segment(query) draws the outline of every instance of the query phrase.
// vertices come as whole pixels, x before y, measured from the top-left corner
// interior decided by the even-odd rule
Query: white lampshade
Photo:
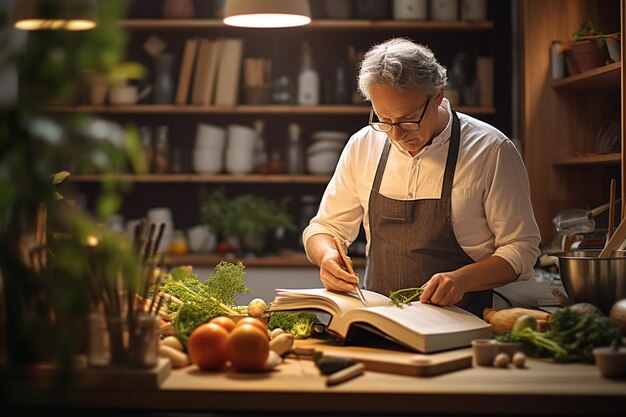
[[[14,26],[19,29],[28,30],[62,29],[75,31],[78,30],[88,30],[96,27],[97,15],[97,0],[17,0],[15,6],[15,11]]]
[[[224,12],[224,23],[228,25],[235,26],[257,28],[271,28],[301,26],[310,23],[311,19],[311,12],[308,0],[227,0]]]

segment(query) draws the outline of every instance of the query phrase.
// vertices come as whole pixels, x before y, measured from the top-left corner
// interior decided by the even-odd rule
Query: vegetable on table
[[[619,330],[611,324],[609,318],[600,314],[583,314],[568,307],[556,310],[551,316],[549,329],[542,333],[535,330],[528,319],[522,317],[522,323],[509,332],[496,336],[497,340],[503,342],[523,342],[532,348],[532,355],[551,357],[557,362],[565,363],[570,362],[581,362],[594,363],[593,348],[610,345],[619,338]]]
[[[248,315],[252,317],[258,318],[263,317],[266,313],[267,305],[263,299],[259,298],[254,298],[256,299],[251,300],[248,306]]]
[[[226,262],[220,262],[215,268],[215,273],[210,275],[207,281],[203,283],[199,281],[197,275],[186,268],[175,268],[171,273],[164,276],[159,289],[163,294],[168,294],[170,299],[167,303],[167,308],[174,325],[177,336],[185,346],[194,329],[213,318],[222,315],[235,315],[239,314],[235,307],[237,297],[245,293],[251,292],[244,282],[245,266],[240,262],[234,264]],[[172,302],[175,298],[176,302]]]
[[[284,332],[291,333],[295,339],[302,339],[310,337],[313,332],[314,325],[320,322],[315,313],[302,311],[281,311],[279,312],[273,312],[268,322],[268,327],[270,331],[272,331],[277,328],[281,328]]]
[[[516,308],[503,309],[498,311],[490,308],[485,308],[483,312],[483,318],[487,323],[491,324],[493,332],[497,335],[512,331],[516,321],[520,317],[527,315],[539,320],[545,320],[547,321],[551,318],[549,313],[537,310],[516,307]]]
[[[396,291],[390,293],[389,297],[392,304],[396,306],[401,308],[405,305],[407,305],[416,300],[420,297],[424,290],[424,287],[416,287],[410,288],[400,289]]]

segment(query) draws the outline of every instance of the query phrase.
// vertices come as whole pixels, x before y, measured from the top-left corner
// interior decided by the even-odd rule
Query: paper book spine
[[[215,103],[215,91],[216,89],[218,65],[221,58],[223,47],[223,39],[218,39],[213,42],[213,44],[206,73],[206,87],[202,99],[203,104],[209,105]]]
[[[194,72],[194,76],[192,90],[192,98],[191,102],[194,104],[202,104],[201,97],[204,81],[205,77],[202,76],[205,74],[207,61],[207,54],[209,51],[211,41],[203,37],[200,41],[198,48],[198,53],[195,67]]]
[[[198,38],[191,38],[186,41],[181,65],[176,96],[176,104],[182,105],[186,104],[189,96],[192,72],[195,61],[198,42]]]
[[[243,40],[239,39],[225,39],[223,49],[221,56],[217,80],[216,101],[216,105],[227,105],[231,106],[237,104],[237,100],[239,89],[239,81],[241,70],[243,47]]]

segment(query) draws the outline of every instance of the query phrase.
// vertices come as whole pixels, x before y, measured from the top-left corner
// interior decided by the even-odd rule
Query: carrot
[[[513,326],[518,318],[524,315],[529,315],[538,320],[542,320],[549,321],[550,314],[542,311],[523,308],[516,308],[504,309],[499,311],[489,308],[485,308],[483,312],[483,319],[492,326],[492,329],[495,334],[502,334],[513,330]]]

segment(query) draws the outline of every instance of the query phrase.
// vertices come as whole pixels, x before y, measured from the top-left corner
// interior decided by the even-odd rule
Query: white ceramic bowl
[[[222,149],[210,148],[202,148],[198,149],[195,149],[193,155],[193,168],[195,172],[202,174],[215,174],[221,172],[224,164],[223,151]]]
[[[187,230],[187,237],[190,250],[195,253],[209,253],[215,250],[217,244],[217,240],[216,236],[207,225],[197,225]]]
[[[307,166],[309,173],[316,175],[323,175],[332,174],[334,171],[340,156],[340,152],[330,151],[324,151],[312,154],[309,154],[307,158]]]
[[[253,128],[246,126],[233,124],[227,127],[228,148],[250,148],[250,149],[254,148],[256,141],[256,132]]]
[[[226,130],[217,126],[202,123],[198,123],[196,131],[195,144],[195,149],[206,148],[224,148],[226,140]]]
[[[254,155],[253,148],[248,149],[246,148],[229,148],[226,152],[226,171],[231,174],[248,174],[252,172],[254,168]]]
[[[344,144],[340,142],[325,140],[321,140],[323,141],[318,141],[314,143],[307,148],[307,154],[311,155],[316,153],[323,152],[331,152],[340,153],[344,146]]]
[[[346,142],[349,138],[350,134],[342,131],[316,131],[311,136],[313,140],[327,140],[341,142]]]
[[[147,217],[149,221],[155,223],[160,222],[173,223],[173,217],[170,208],[166,207],[157,207],[147,210]]]

